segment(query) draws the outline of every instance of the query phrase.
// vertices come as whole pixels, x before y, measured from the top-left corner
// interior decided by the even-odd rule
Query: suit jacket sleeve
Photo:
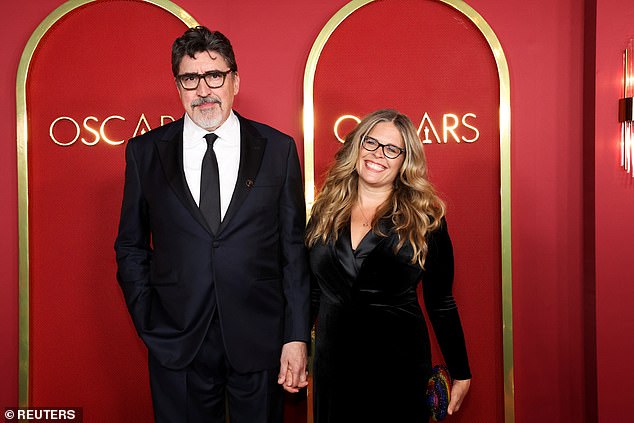
[[[115,244],[116,258],[118,267],[117,279],[122,289],[126,303],[137,331],[142,332],[143,324],[148,307],[148,300],[150,293],[148,285],[150,264],[152,257],[149,223],[148,208],[143,196],[138,162],[135,153],[135,143],[131,140],[126,147],[126,165],[124,191],[118,234]]]
[[[310,334],[309,318],[310,308],[310,287],[307,256],[304,240],[304,235],[306,219],[305,203],[300,165],[295,143],[291,139],[287,162],[286,175],[280,198],[280,220],[283,278],[283,289],[286,302],[284,336],[284,343],[294,341],[308,342]]]

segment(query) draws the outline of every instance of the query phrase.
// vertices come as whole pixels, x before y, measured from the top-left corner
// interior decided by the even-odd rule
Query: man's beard
[[[201,127],[209,130],[213,130],[217,128],[222,122],[222,117],[221,110],[215,108],[212,110],[199,110],[194,112],[192,119],[197,125]]]
[[[193,113],[192,120],[199,126],[206,129],[215,130],[222,122],[222,104],[219,99],[212,97],[198,98],[192,102]],[[206,103],[214,103],[218,105],[218,107],[214,107],[210,109],[198,109],[197,106]]]

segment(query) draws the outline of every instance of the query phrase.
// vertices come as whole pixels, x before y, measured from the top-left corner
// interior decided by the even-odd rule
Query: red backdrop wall
[[[621,334],[632,333],[632,312],[625,306],[632,303],[632,280],[626,241],[632,240],[633,224],[625,219],[633,215],[632,186],[623,185],[616,162],[618,156],[606,142],[619,135],[611,114],[616,112],[616,87],[620,73],[620,50],[631,34],[632,7],[627,0],[543,0],[525,1],[471,0],[467,2],[485,18],[500,39],[509,63],[511,83],[512,139],[512,215],[516,416],[517,423],[541,421],[581,422],[586,421],[585,403],[592,403],[594,363],[598,380],[599,422],[630,421],[624,407],[632,398],[631,388],[623,389],[621,381],[632,373],[631,364],[624,366],[634,345],[634,339]],[[211,8],[206,0],[181,0],[177,2],[200,22],[229,34],[239,57],[243,85],[236,106],[243,114],[272,124],[301,140],[302,79],[305,62],[314,39],[328,19],[347,2],[342,0],[260,2],[253,0],[225,3],[221,9]],[[0,123],[0,317],[0,407],[17,404],[17,282],[18,278],[15,98],[15,75],[22,51],[33,30],[62,1],[42,0],[35,2],[5,2],[0,19],[4,54],[0,58],[0,110],[5,118]],[[584,94],[590,88],[596,96],[596,154],[589,157],[583,147]],[[593,12],[597,3],[596,79],[584,80],[584,37],[595,31],[593,22],[585,23],[586,10]],[[595,252],[584,243],[584,200],[591,198],[596,220]],[[585,360],[592,355],[592,330],[583,327],[589,312],[595,326],[598,348],[596,362]],[[590,193],[583,190],[585,170],[596,171]],[[584,260],[591,261],[596,286],[588,286]],[[597,291],[596,310],[584,310],[585,301],[594,304],[594,287]]]
[[[634,273],[631,268],[633,254],[634,226],[634,180],[620,168],[620,126],[616,119],[618,108],[615,99],[622,96],[622,54],[629,39],[634,38],[634,6],[627,0],[597,0],[596,72],[595,151],[596,199],[595,203],[596,241],[596,322],[598,413],[600,422],[619,422],[632,421],[632,411],[623,406],[634,397],[634,385],[622,382],[634,376],[634,362],[631,357],[634,350],[634,321],[632,310],[634,302]],[[614,394],[617,385],[619,392]]]

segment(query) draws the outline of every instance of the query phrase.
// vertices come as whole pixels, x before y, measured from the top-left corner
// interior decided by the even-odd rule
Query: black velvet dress
[[[380,223],[388,237],[381,237],[370,231],[359,244],[356,250],[352,250],[349,226],[344,229],[336,242],[316,244],[310,251],[310,262],[313,278],[313,304],[317,315],[314,366],[314,409],[315,423],[427,422],[429,416],[425,404],[425,391],[431,368],[430,342],[424,317],[417,299],[416,288],[422,278],[425,305],[447,365],[453,378],[466,379],[471,378],[460,319],[452,294],[453,268],[453,251],[445,222],[427,238],[429,247],[424,269],[410,263],[412,251],[408,244],[395,255],[393,248],[398,239],[390,230],[389,221],[383,219]]]

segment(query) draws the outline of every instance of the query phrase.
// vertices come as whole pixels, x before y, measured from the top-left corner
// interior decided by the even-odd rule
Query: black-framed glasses
[[[384,156],[389,159],[395,159],[401,155],[401,154],[405,154],[405,149],[395,146],[391,144],[382,144],[377,140],[369,136],[365,136],[362,140],[361,144],[364,149],[368,151],[374,151],[381,147],[383,152]]]
[[[222,87],[225,83],[226,75],[234,71],[230,70],[224,71],[215,70],[204,73],[205,74],[189,73],[181,74],[176,77],[183,89],[188,90],[196,90],[198,87],[201,79],[203,79],[209,88],[213,89]]]

